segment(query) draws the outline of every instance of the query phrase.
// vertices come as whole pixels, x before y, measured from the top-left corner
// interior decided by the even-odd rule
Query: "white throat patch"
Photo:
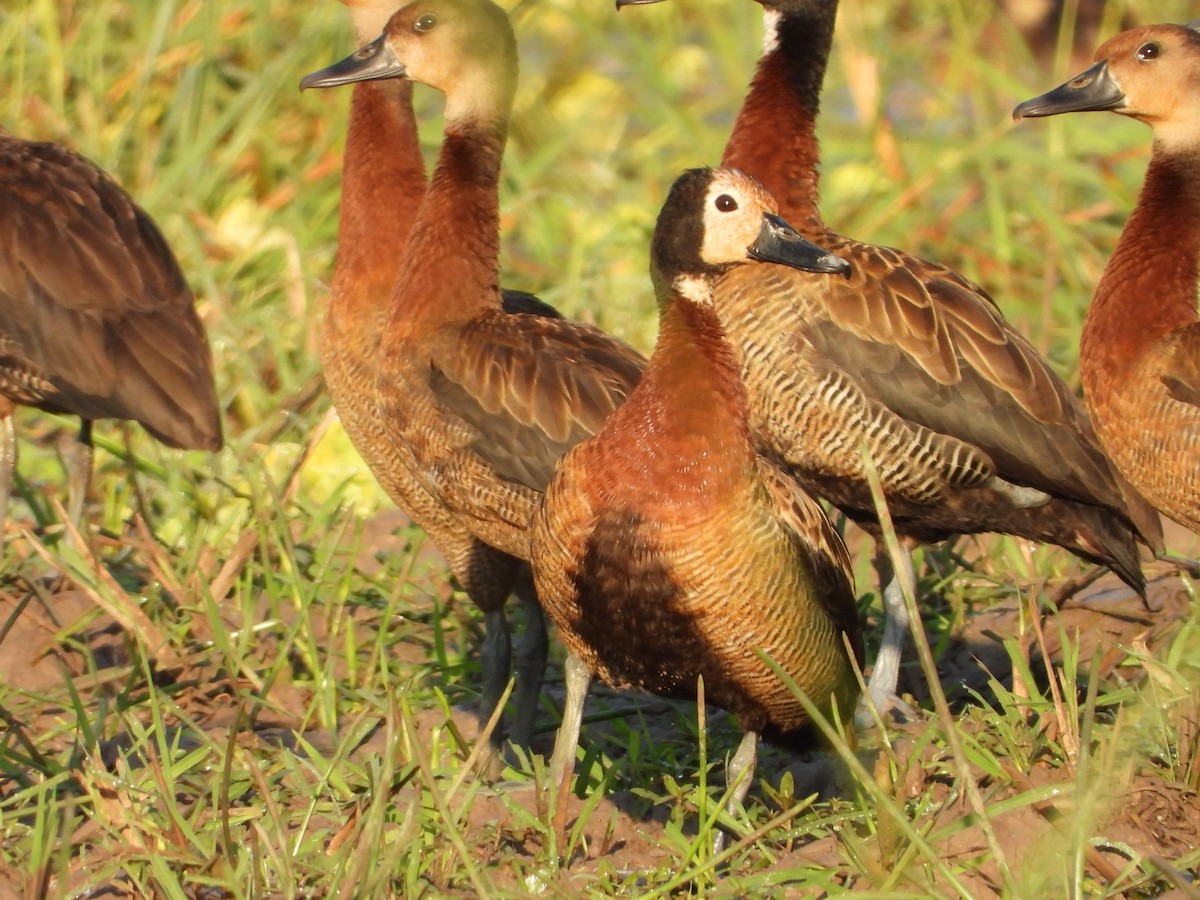
[[[712,305],[714,292],[712,279],[696,275],[683,274],[676,277],[673,282],[673,289],[680,296],[694,303],[710,306]]]
[[[764,29],[762,56],[766,56],[777,49],[779,41],[778,36],[779,26],[782,20],[782,14],[776,9],[764,7],[763,13]]]

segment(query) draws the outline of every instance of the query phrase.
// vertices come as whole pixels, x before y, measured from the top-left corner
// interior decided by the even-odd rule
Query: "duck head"
[[[1139,27],[1120,33],[1103,44],[1096,52],[1094,65],[1061,86],[1018,105],[1013,112],[1014,119],[1049,116],[1079,111],[1110,111],[1142,121],[1154,129],[1156,138],[1167,143],[1200,144],[1200,118],[1196,114],[1197,95],[1200,90],[1200,21],[1185,25],[1165,24]]]
[[[660,297],[675,291],[696,302],[711,303],[712,285],[723,272],[735,265],[757,262],[773,262],[812,273],[849,274],[850,264],[803,238],[777,214],[777,203],[758,181],[734,169],[689,169],[672,186],[657,222],[651,244],[651,272]]]
[[[307,76],[301,82],[300,89],[332,87],[361,81],[404,77],[433,87],[447,94],[446,119],[451,120],[481,109],[510,108],[516,81],[517,59],[515,38],[506,13],[490,0],[414,0],[392,14],[379,37],[341,61]]]

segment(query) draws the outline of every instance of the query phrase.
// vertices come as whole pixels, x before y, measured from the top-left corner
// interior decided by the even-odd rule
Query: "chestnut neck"
[[[638,468],[620,466],[618,489],[633,494],[666,491],[678,497],[691,497],[703,503],[711,502],[715,492],[740,486],[754,463],[748,423],[748,403],[737,357],[714,310],[708,306],[675,295],[662,307],[658,340],[638,387],[605,427],[603,441],[615,439],[619,459],[640,459]]]
[[[360,82],[353,89],[343,163],[342,194],[336,259],[332,285],[332,303],[336,313],[352,305],[386,309],[399,272],[398,263],[426,189],[426,176],[412,103],[412,83],[400,80]]]
[[[1086,388],[1090,370],[1113,372],[1139,356],[1143,350],[1170,331],[1197,322],[1197,282],[1200,275],[1200,179],[1196,174],[1200,153],[1169,153],[1156,143],[1139,198],[1100,281],[1084,323],[1080,348]]]
[[[722,165],[742,170],[758,179],[774,194],[780,205],[780,214],[805,235],[825,230],[819,209],[819,145],[816,135],[821,90],[832,43],[838,0],[814,0],[802,3],[792,1],[792,9],[782,10],[769,6],[763,14],[767,32],[765,48],[723,156]]]
[[[499,308],[499,175],[507,129],[506,120],[480,117],[447,120],[441,152],[400,264],[402,275],[395,294],[392,313],[414,321],[425,320],[443,324],[468,321],[484,311]]]

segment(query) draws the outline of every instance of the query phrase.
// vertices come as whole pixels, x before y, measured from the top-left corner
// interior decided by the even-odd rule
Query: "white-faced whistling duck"
[[[746,734],[728,772],[736,806],[748,790],[760,732],[792,732],[808,720],[803,705],[759,655],[764,653],[795,681],[820,709],[850,712],[859,691],[846,645],[859,648],[860,632],[847,550],[819,505],[776,464],[755,449],[748,420],[748,401],[736,354],[726,336],[721,298],[713,289],[723,272],[758,261],[773,261],[812,272],[843,273],[846,264],[804,240],[775,215],[775,202],[755,180],[730,169],[695,169],[677,180],[658,219],[651,246],[651,268],[660,307],[659,338],[640,385],[600,432],[565,455],[533,524],[533,571],[539,596],[568,649],[566,706],[550,769],[550,788],[559,790],[560,831],[578,740],[583,703],[593,673],[613,686],[637,688],[672,697],[694,697],[702,675],[706,699],[736,715]]]
[[[899,579],[916,588],[910,553],[918,542],[940,540],[956,534],[996,531],[1057,544],[1088,560],[1108,566],[1144,597],[1137,538],[1159,548],[1162,528],[1153,509],[1115,472],[1096,439],[1083,407],[1027,340],[1012,328],[983,289],[943,266],[900,251],[845,239],[825,225],[818,206],[819,150],[815,129],[837,8],[837,0],[763,0],[768,40],[721,162],[755,176],[779,199],[781,213],[807,238],[845,259],[853,271],[846,279],[819,279],[778,266],[744,267],[726,275],[717,290],[728,313],[727,331],[740,352],[757,441],[788,463],[797,479],[876,535],[878,523],[867,480],[864,449],[876,465],[904,553],[901,572],[885,579],[886,631],[868,691],[880,712],[893,705],[901,651],[907,627]]]

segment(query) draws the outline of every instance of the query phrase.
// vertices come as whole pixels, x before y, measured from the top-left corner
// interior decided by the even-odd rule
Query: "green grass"
[[[0,655],[13,682],[0,685],[0,895],[79,896],[102,888],[146,896],[658,896],[692,890],[715,896],[835,892],[848,885],[875,896],[1155,896],[1200,864],[1168,815],[1154,858],[1112,822],[1128,784],[1166,793],[1166,811],[1186,811],[1200,785],[1197,602],[1192,586],[1153,635],[1134,630],[1097,665],[1085,637],[1046,624],[1048,668],[1030,616],[995,637],[1018,677],[983,679],[951,694],[952,711],[874,738],[839,766],[766,751],[734,847],[714,861],[707,833],[724,789],[723,764],[738,738],[722,716],[698,733],[694,708],[601,693],[590,705],[578,775],[592,789],[564,848],[556,846],[532,789],[544,775],[539,759],[509,771],[497,790],[469,774],[462,705],[475,699],[477,620],[418,531],[401,527],[336,425],[326,430],[315,343],[333,259],[347,91],[298,93],[299,77],[354,49],[346,12],[333,1],[302,5],[274,0],[168,0],[152,3],[11,0],[0,14],[0,124],[20,136],[66,141],[111,171],[158,220],[181,259],[212,337],[229,446],[218,455],[167,452],[139,431],[102,425],[89,521],[99,529],[94,558],[66,547],[54,502],[66,493],[54,446],[73,422],[21,411],[23,502],[13,505],[0,585]],[[1063,54],[1052,68],[1038,63],[990,4],[952,0],[885,4],[844,0],[821,124],[826,218],[844,233],[925,253],[981,281],[1073,384],[1080,317],[1140,183],[1149,134],[1110,115],[1011,125],[1011,106],[1076,74]],[[528,290],[649,350],[656,326],[645,257],[649,234],[668,185],[682,168],[717,162],[760,44],[758,6],[739,0],[685,0],[614,14],[610,2],[549,1],[512,6],[524,63],[503,185],[505,284]],[[950,633],[983,610],[1045,596],[1083,567],[1063,552],[998,538],[924,550],[921,570],[929,641],[943,664],[955,650]],[[1110,2],[1139,22],[1192,18],[1188,3]],[[417,97],[431,154],[438,139],[438,98],[422,89]],[[874,582],[865,549],[855,553],[861,594],[873,603]],[[68,576],[58,594],[41,577],[54,571]],[[547,743],[556,718],[549,700],[543,714]]]

